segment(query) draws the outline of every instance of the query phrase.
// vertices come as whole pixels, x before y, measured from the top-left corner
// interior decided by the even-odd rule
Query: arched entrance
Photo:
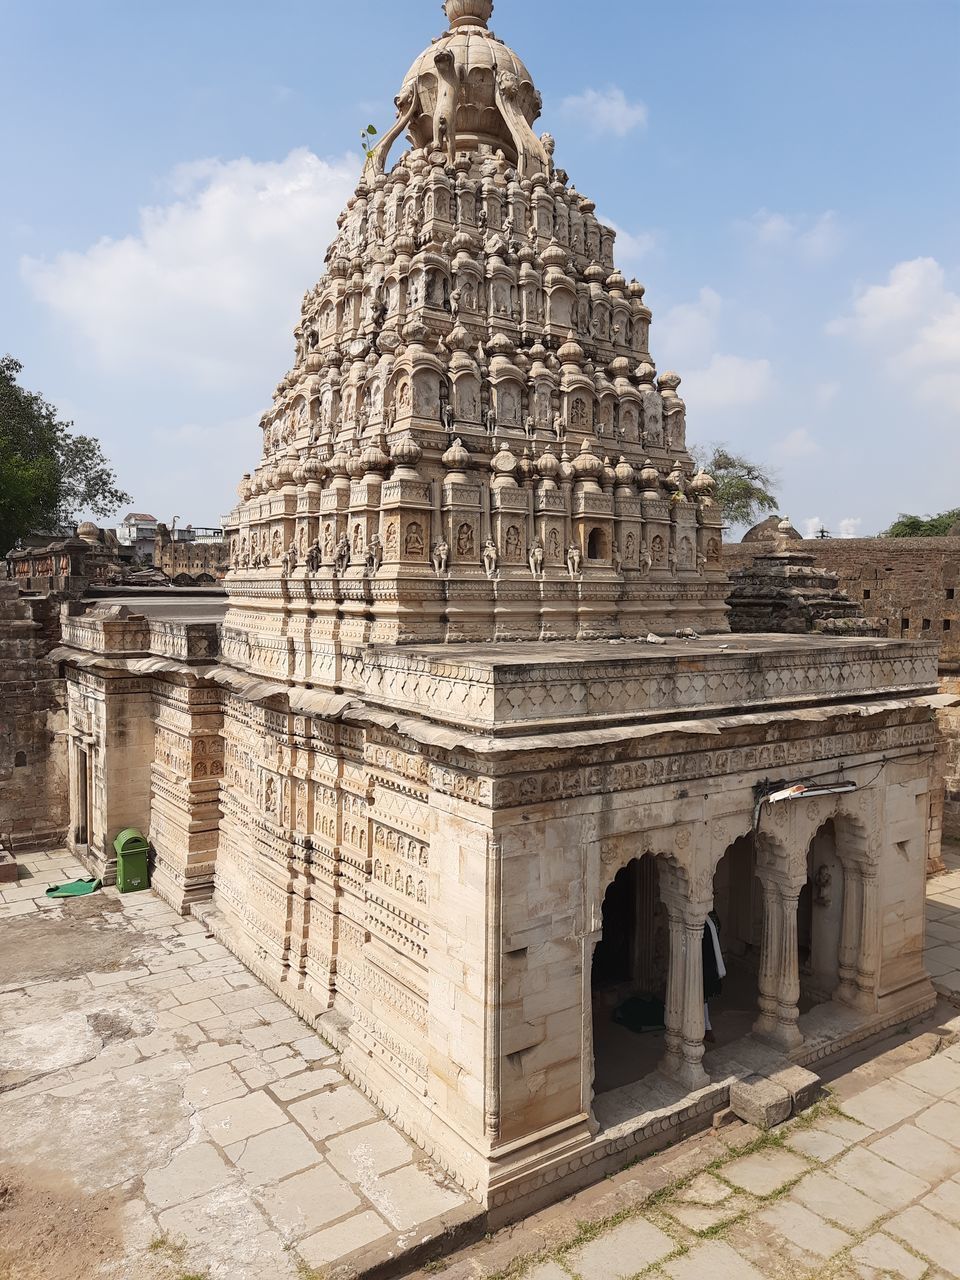
[[[754,837],[752,833],[741,836],[728,846],[715,871],[713,884],[715,921],[726,971],[721,993],[709,1000],[709,1015],[713,1031],[713,1039],[707,1038],[707,1053],[718,1050],[750,1033],[757,1015],[759,962],[761,953],[763,921],[762,890],[757,874]]]
[[[799,896],[797,932],[802,1003],[810,1005],[827,1001],[833,998],[839,984],[840,950],[845,888],[843,870],[838,851],[836,826],[833,820],[828,820],[818,831],[809,845],[807,857],[807,880]]]
[[[635,1081],[655,1071],[664,1053],[664,1006],[668,961],[668,924],[660,897],[658,859],[647,853],[621,869],[607,889],[602,906],[602,934],[594,951],[591,976],[594,1061],[594,1094],[601,1094]]]

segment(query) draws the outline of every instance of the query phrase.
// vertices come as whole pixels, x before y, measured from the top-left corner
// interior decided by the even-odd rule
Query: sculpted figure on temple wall
[[[364,557],[365,571],[371,575],[375,575],[382,563],[383,557],[383,545],[378,535],[374,534],[366,548]]]
[[[438,576],[446,574],[448,568],[449,554],[450,549],[446,540],[439,540],[435,546],[432,555],[432,561],[434,569]]]
[[[319,540],[315,539],[308,549],[306,556],[306,566],[309,573],[315,574],[319,571],[322,561],[322,554]]]
[[[567,551],[567,566],[570,577],[574,579],[581,575],[583,558],[579,547],[575,544],[571,544]]]
[[[541,539],[537,536],[531,550],[529,560],[531,571],[534,577],[541,577],[543,573],[544,563],[544,547]]]
[[[404,548],[405,555],[419,557],[423,556],[424,548],[423,534],[420,524],[416,522],[411,522],[407,527]]]
[[[457,540],[457,549],[458,557],[472,557],[475,553],[473,528],[471,524],[465,522],[459,526]]]
[[[334,569],[337,576],[343,576],[349,566],[351,559],[351,549],[349,540],[345,532],[339,538],[334,556]]]
[[[487,539],[484,544],[482,556],[485,571],[489,579],[495,575],[497,570],[499,561],[499,553],[495,542],[491,539]]]

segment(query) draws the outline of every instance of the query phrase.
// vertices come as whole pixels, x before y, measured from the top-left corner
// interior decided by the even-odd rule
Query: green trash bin
[[[116,882],[119,893],[127,893],[145,890],[149,887],[149,876],[148,863],[149,843],[140,831],[132,827],[121,832],[114,840],[114,847],[117,857],[117,871]]]

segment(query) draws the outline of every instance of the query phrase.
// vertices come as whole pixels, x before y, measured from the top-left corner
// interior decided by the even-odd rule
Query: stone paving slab
[[[57,901],[42,897],[47,886],[86,874],[68,855],[29,858],[29,894],[0,893],[0,1180],[24,1183],[48,1175],[74,1188],[78,1213],[94,1194],[110,1193],[123,1228],[113,1257],[89,1261],[84,1280],[178,1280],[193,1274],[208,1280],[298,1280],[312,1269],[339,1265],[359,1252],[366,1267],[400,1255],[409,1247],[481,1219],[478,1208],[340,1073],[334,1052],[194,920],[184,920],[151,894],[121,895],[111,888],[83,898]],[[5,1275],[5,1237],[0,1210],[0,1275]],[[37,1222],[37,1248],[42,1250],[43,1220]]]
[[[636,1218],[613,1228],[596,1239],[571,1253],[565,1260],[567,1266],[582,1280],[628,1280],[677,1251],[678,1245],[671,1237],[643,1218]]]

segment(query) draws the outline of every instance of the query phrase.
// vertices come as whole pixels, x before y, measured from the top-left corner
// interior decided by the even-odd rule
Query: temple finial
[[[445,0],[443,7],[452,29],[467,25],[486,27],[494,9],[493,0]]]

